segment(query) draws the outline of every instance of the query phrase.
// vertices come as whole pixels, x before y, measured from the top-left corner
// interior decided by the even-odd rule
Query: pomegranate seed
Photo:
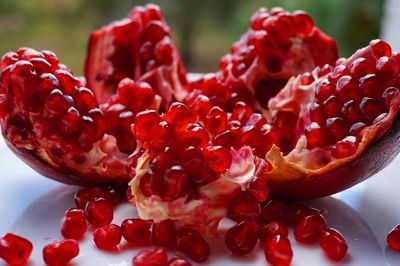
[[[191,266],[191,264],[185,260],[181,258],[173,258],[168,261],[168,266]]]
[[[207,115],[206,118],[206,127],[209,132],[215,135],[226,130],[227,130],[228,124],[228,119],[226,114],[221,108],[217,107],[213,107]]]
[[[318,82],[316,86],[315,95],[317,99],[320,103],[324,102],[325,100],[333,94],[334,90],[330,83],[328,79],[322,79],[322,80]]]
[[[228,203],[227,212],[227,216],[231,219],[238,222],[245,220],[257,220],[261,212],[260,205],[256,199],[253,196],[246,192],[241,192],[238,196],[234,198]]]
[[[7,263],[11,265],[18,265],[25,264],[28,260],[32,252],[33,248],[32,243],[28,240],[20,236],[10,233],[8,233],[0,239],[0,257]]]
[[[264,251],[266,259],[269,262],[273,265],[279,265],[286,266],[290,265],[291,262],[293,257],[293,252],[289,241],[287,237],[281,235],[277,235],[267,240],[264,245]]]
[[[96,198],[104,197],[103,192],[100,188],[88,188],[78,191],[75,195],[74,200],[77,207],[81,209],[85,209],[87,203],[95,199]]]
[[[96,227],[102,227],[107,225],[111,223],[113,219],[113,211],[112,207],[108,202],[108,201],[103,198],[97,198],[92,201],[89,202],[86,207],[86,213],[88,222],[92,225]]]
[[[372,123],[374,119],[380,115],[381,114],[385,112],[385,111],[378,101],[377,101],[374,99],[368,97],[364,97],[361,102],[360,105],[360,109],[364,117],[367,121],[367,122]]]
[[[268,199],[270,192],[270,190],[266,181],[264,178],[260,178],[256,177],[250,182],[247,192],[250,194],[259,202],[263,202]]]
[[[210,147],[207,147],[203,150],[204,158],[205,163],[216,172],[218,173],[222,173],[226,171],[230,166],[232,161],[232,157],[230,151],[227,149],[223,147],[219,146],[214,146]]]
[[[391,248],[397,251],[400,251],[400,225],[398,225],[392,229],[387,236],[387,242]]]
[[[67,210],[64,217],[62,221],[61,233],[65,239],[72,239],[79,240],[83,237],[87,229],[87,224],[85,211],[81,209],[72,208],[72,209]]]
[[[153,251],[147,251],[149,250],[142,251],[135,256],[132,261],[132,265],[135,266],[167,266],[168,257],[167,252],[164,248],[158,248]]]
[[[376,68],[377,72],[380,77],[384,76],[385,78],[389,79],[393,78],[397,76],[399,72],[399,66],[397,62],[393,59],[390,58],[386,56],[379,58],[378,63],[377,61]]]
[[[352,155],[357,151],[358,145],[357,138],[353,136],[349,136],[335,144],[332,150],[332,154],[334,158],[344,158]]]
[[[332,259],[337,261],[342,260],[345,255],[346,255],[348,247],[346,239],[343,237],[341,233],[334,229],[330,228],[329,228],[322,232],[319,238],[319,244],[327,256],[328,257]]]
[[[307,138],[307,147],[310,149],[317,147],[321,147],[326,146],[328,141],[326,137],[326,132],[325,128],[320,126],[317,122],[312,122],[311,124],[306,127],[305,134]]]
[[[307,35],[311,32],[314,27],[314,23],[312,19],[309,15],[302,11],[297,11],[293,13],[293,16],[294,24],[297,30],[300,34]]]
[[[190,109],[185,105],[181,103],[176,102],[171,105],[169,110],[164,117],[165,121],[166,121],[171,124],[178,128],[184,126],[192,121],[192,114]]]
[[[372,40],[369,45],[373,52],[376,58],[379,58],[383,56],[391,56],[392,53],[390,45],[385,42],[381,40]]]
[[[188,228],[182,228],[177,233],[177,240],[176,245],[177,249],[185,254],[195,261],[200,262],[206,261],[210,254],[210,248],[208,244],[202,236],[196,231],[192,229]]]
[[[325,219],[322,215],[318,213],[319,214],[312,214],[301,219],[297,225],[295,227],[293,232],[296,240],[301,243],[307,244],[312,243],[318,240],[319,235],[327,228],[327,223]]]
[[[78,256],[79,252],[79,246],[77,240],[68,239],[51,243],[45,246],[43,250],[43,258],[45,263],[49,266],[64,266],[68,264],[72,259]]]
[[[122,236],[122,232],[121,228],[117,225],[113,224],[111,224],[100,228],[98,228],[94,231],[93,238],[96,245],[99,249],[112,250],[116,249],[117,247],[121,241]]]
[[[288,206],[288,207],[285,221],[288,225],[293,226],[297,225],[300,221],[302,219],[306,217],[307,216],[314,214],[318,214],[319,212],[318,210],[307,206],[303,204],[296,204]]]
[[[252,221],[242,221],[231,228],[226,232],[225,239],[225,243],[229,250],[236,254],[243,255],[251,253],[255,246],[257,242],[257,224]]]
[[[358,58],[351,64],[350,68],[350,72],[355,75],[359,78],[368,74],[370,74],[374,72],[374,67],[370,61],[364,58]]]
[[[274,221],[283,221],[285,217],[285,205],[282,201],[274,199],[270,199],[262,208],[260,218],[266,223],[268,223]]]
[[[153,223],[152,230],[152,241],[154,245],[167,247],[172,249],[175,245],[176,239],[176,228],[174,223],[172,220],[168,219],[169,220],[165,220],[158,223]]]
[[[151,242],[151,232],[152,222],[146,220],[138,219],[127,219],[122,222],[121,226],[122,230],[122,234],[125,240],[132,244],[140,246],[149,245]]]
[[[143,111],[137,114],[135,118],[135,125],[134,129],[135,135],[138,140],[145,141],[150,141],[153,137],[153,133],[158,131],[156,131],[156,130],[160,121],[160,118],[157,112],[153,110],[146,110],[148,111]]]
[[[164,175],[163,194],[163,198],[166,200],[171,201],[183,196],[187,194],[188,186],[188,178],[184,169],[180,166],[174,166],[169,169],[167,169]]]
[[[333,117],[335,118],[328,118],[326,121],[326,128],[329,135],[332,139],[331,141],[335,141],[334,142],[338,141],[342,139],[346,136],[348,132],[348,128],[345,122],[342,118],[338,117]]]
[[[340,112],[342,108],[342,104],[339,99],[335,96],[332,95],[325,100],[323,104],[324,106],[324,111],[326,116],[329,117],[336,117],[340,115]]]
[[[283,223],[274,221],[267,224],[260,225],[258,228],[257,233],[258,237],[261,242],[264,242],[273,237],[277,235],[280,235],[284,237],[288,237],[288,233],[289,233],[288,229]]]

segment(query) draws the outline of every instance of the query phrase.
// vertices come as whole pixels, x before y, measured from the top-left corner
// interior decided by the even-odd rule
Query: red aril
[[[120,243],[121,241],[122,235],[122,231],[121,229],[118,225],[112,224],[99,228],[95,229],[94,233],[93,234],[93,239],[96,245],[99,249],[111,250],[115,250]]]
[[[168,261],[168,266],[191,266],[191,264],[184,259],[180,258],[173,258]]]
[[[184,228],[177,231],[177,240],[176,245],[177,249],[185,254],[195,261],[198,262],[203,262],[207,260],[210,254],[210,248],[208,244],[200,234],[196,231],[192,229],[188,228]]]
[[[85,210],[88,222],[92,225],[96,227],[102,227],[108,225],[112,222],[113,218],[113,210],[111,205],[103,198],[95,198],[95,199],[89,202],[88,203]]]
[[[257,224],[253,221],[242,221],[232,227],[226,232],[225,237],[225,243],[229,250],[235,254],[244,255],[248,254],[252,252],[257,242]]]
[[[86,232],[87,228],[87,223],[85,211],[81,209],[77,209],[74,208],[67,210],[61,222],[62,224],[61,229],[61,233],[65,239],[72,239],[79,240],[83,237]]]
[[[273,265],[280,265],[284,266],[284,265],[288,266],[291,262],[293,257],[293,252],[289,241],[287,237],[281,235],[277,235],[267,240],[264,245],[264,250],[265,256],[267,261]]]
[[[287,208],[285,222],[286,223],[291,226],[296,226],[300,221],[302,219],[307,216],[314,214],[318,214],[320,212],[316,209],[312,208],[300,203],[296,203],[298,204],[293,204],[288,206]]]
[[[28,261],[33,249],[32,243],[28,240],[20,236],[10,233],[8,233],[1,238],[0,239],[0,258],[4,260],[7,263],[11,265],[20,265],[24,264]]]
[[[77,240],[66,239],[68,240],[57,241],[49,244],[44,247],[43,252],[43,258],[46,265],[51,266],[64,266],[68,264],[72,259],[78,256],[79,252],[79,246]]]
[[[312,243],[318,240],[318,238],[323,231],[327,228],[327,223],[325,219],[321,214],[317,213],[318,214],[312,214],[302,218],[295,227],[294,230],[294,236],[297,241],[306,244]]]
[[[152,242],[154,245],[167,247],[172,249],[175,245],[176,239],[176,228],[174,223],[172,220],[168,219],[169,220],[165,220],[158,223],[153,223],[152,228]]]
[[[260,205],[254,197],[248,193],[242,192],[237,196],[229,202],[227,209],[228,212],[226,216],[235,221],[239,222],[243,220],[257,220],[261,212]]]
[[[334,229],[330,228],[329,228],[324,231],[321,234],[319,238],[319,244],[320,246],[323,250],[325,252],[326,256],[333,260],[337,261],[342,260],[347,253],[348,247],[346,239],[345,239],[341,233]]]
[[[151,242],[151,237],[152,235],[151,230],[152,224],[150,221],[139,219],[126,219],[121,223],[122,234],[125,240],[134,245],[141,246],[149,245]]]
[[[132,260],[132,265],[135,266],[167,266],[168,259],[167,255],[167,251],[163,248],[158,248],[152,251],[146,250],[145,250],[138,253]]]
[[[388,244],[393,250],[400,251],[400,226],[396,226],[391,230],[387,236],[387,242]]]
[[[283,221],[285,216],[285,206],[284,202],[281,201],[276,199],[273,199],[269,200],[262,206],[261,213],[260,217],[263,222],[268,223],[274,221]]]

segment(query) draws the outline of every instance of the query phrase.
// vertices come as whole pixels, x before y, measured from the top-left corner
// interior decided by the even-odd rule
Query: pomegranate
[[[95,94],[100,103],[106,103],[112,95],[116,92],[119,82],[125,78],[130,78],[138,82],[144,81],[150,84],[158,95],[162,96],[162,106],[165,110],[175,99],[181,100],[186,94],[186,72],[171,36],[170,30],[164,19],[158,6],[151,4],[141,7],[134,7],[126,18],[114,22],[91,33],[89,40],[85,69],[85,76],[89,87]],[[131,99],[137,100],[133,94]]]

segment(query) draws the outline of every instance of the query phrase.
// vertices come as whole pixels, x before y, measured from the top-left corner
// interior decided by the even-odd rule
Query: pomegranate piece
[[[346,239],[345,239],[341,233],[334,229],[330,228],[329,228],[324,231],[321,234],[319,238],[319,244],[320,246],[323,250],[325,252],[326,256],[333,260],[337,261],[342,260],[347,253],[348,247]]]
[[[95,198],[94,200],[89,202],[86,206],[85,213],[86,211],[87,220],[90,224],[96,227],[102,227],[108,225],[112,222],[113,218],[113,211],[112,207],[108,202],[108,201],[103,198]]]
[[[266,259],[269,262],[273,265],[290,265],[291,262],[293,257],[293,253],[290,242],[289,242],[288,238],[281,235],[277,235],[267,240],[264,245],[264,251]]]
[[[318,240],[318,238],[323,231],[327,228],[327,223],[325,219],[322,215],[318,213],[319,214],[312,214],[301,219],[294,229],[294,236],[297,241],[306,244],[312,243]]]
[[[257,220],[261,212],[260,205],[254,197],[248,193],[244,192],[243,192],[229,202],[227,209],[228,209],[228,213],[227,216],[231,219],[238,222],[244,220]]]
[[[207,260],[210,254],[210,248],[208,244],[202,236],[196,231],[192,229],[188,228],[184,228],[177,231],[177,238],[176,245],[177,249],[185,254],[195,261],[198,262],[203,262]]]
[[[0,122],[3,136],[6,142],[13,152],[34,169],[45,176],[70,184],[87,185],[114,183],[127,183],[128,177],[125,166],[128,160],[128,155],[120,151],[115,142],[115,138],[106,133],[107,122],[92,92],[86,88],[84,82],[77,78],[59,62],[55,55],[47,51],[38,52],[28,48],[21,48],[17,53],[18,61],[5,59],[2,63],[0,82]]]
[[[226,232],[225,239],[225,243],[229,250],[235,254],[244,255],[251,253],[257,243],[257,224],[252,221],[242,221],[231,228]]]
[[[180,258],[173,258],[168,261],[168,266],[191,266],[191,264],[184,259]]]
[[[49,244],[44,247],[43,252],[43,258],[46,265],[51,266],[64,266],[68,264],[72,259],[78,256],[79,252],[79,246],[77,240],[68,239],[67,240],[57,241]]]
[[[88,52],[85,65],[85,75],[89,88],[93,90],[100,103],[105,103],[116,92],[119,82],[125,78],[129,78],[138,82],[144,81],[149,83],[158,95],[162,96],[162,106],[165,111],[174,99],[182,100],[186,93],[186,72],[171,36],[170,30],[164,19],[158,6],[151,4],[142,7],[134,7],[126,18],[113,22],[91,33],[88,45]],[[135,101],[137,105],[145,104],[146,94],[130,94]]]
[[[81,209],[77,209],[74,208],[67,210],[61,222],[62,223],[61,232],[64,238],[68,239],[72,239],[79,240],[83,237],[86,232],[87,228],[87,224],[85,211]]]
[[[98,228],[94,231],[93,238],[94,241],[96,245],[99,249],[111,250],[115,250],[120,243],[121,241],[122,236],[122,232],[121,228],[117,225],[113,224],[112,224],[99,228]]]
[[[318,214],[319,212],[318,210],[307,206],[303,204],[292,204],[294,205],[289,205],[286,212],[285,223],[286,223],[291,226],[295,226],[299,223],[301,219],[307,216],[314,214]]]
[[[280,222],[274,221],[266,224],[262,224],[258,226],[257,234],[260,241],[264,242],[271,238],[275,237],[276,235],[280,235],[283,237],[288,237],[289,232],[287,227],[282,223]]]
[[[153,251],[146,250],[139,253],[133,258],[132,263],[133,266],[167,266],[168,261],[167,252],[164,248],[158,248]]]
[[[274,221],[283,221],[286,213],[285,206],[284,202],[281,201],[276,199],[272,199],[268,201],[267,201],[262,208],[260,218],[261,216],[262,221],[266,222],[267,223]]]
[[[8,233],[1,238],[0,239],[0,258],[4,260],[7,263],[11,265],[20,265],[24,264],[28,261],[33,249],[32,243],[28,240],[20,236],[10,233]]]
[[[367,178],[384,167],[396,156],[399,151],[398,147],[392,143],[397,141],[398,129],[398,110],[400,105],[398,68],[399,68],[398,54],[391,51],[390,46],[381,40],[371,41],[367,47],[360,49],[348,59],[338,60],[334,66],[325,69],[317,68],[308,75],[314,76],[314,81],[304,87],[300,84],[303,74],[291,80],[280,93],[269,101],[268,106],[272,121],[282,112],[291,113],[296,119],[293,127],[289,132],[293,133],[290,149],[281,149],[282,155],[277,150],[269,152],[268,156],[272,170],[265,175],[273,196],[295,199],[317,198],[332,194],[347,188]],[[382,56],[374,50],[376,46],[389,47]],[[388,96],[390,104],[386,103],[385,96],[392,93],[393,98]],[[387,70],[383,70],[383,65],[387,66]],[[336,182],[339,176],[342,182]],[[376,157],[381,158],[377,164]],[[386,89],[390,93],[385,94]]]
[[[140,219],[126,219],[121,223],[122,234],[125,240],[132,244],[140,246],[148,245],[151,243],[152,235],[151,229],[153,224],[149,221]]]
[[[388,244],[393,250],[400,251],[400,226],[398,225],[391,230],[387,236],[387,242]]]
[[[152,228],[152,242],[154,245],[167,247],[172,249],[175,245],[176,239],[176,228],[174,223],[172,220],[168,219],[169,220],[165,220],[158,223],[153,223]]]

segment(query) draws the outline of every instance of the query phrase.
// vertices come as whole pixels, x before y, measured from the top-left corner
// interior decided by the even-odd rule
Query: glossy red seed
[[[387,242],[388,244],[393,250],[400,251],[400,225],[398,225],[392,229],[387,236]]]
[[[370,46],[376,58],[379,58],[383,56],[390,56],[392,52],[391,49],[390,45],[384,41],[378,39],[370,42],[369,46]]]
[[[383,92],[382,97],[385,104],[386,108],[389,108],[393,100],[394,99],[399,97],[399,92],[398,88],[394,87],[389,87]]]
[[[75,208],[67,210],[62,221],[61,233],[65,239],[72,239],[79,240],[83,237],[87,229],[87,224],[85,211],[81,209],[76,209]]]
[[[189,123],[190,123],[193,117],[192,116],[191,110],[185,105],[181,103],[176,102],[171,104],[170,108],[164,117],[165,121],[179,128],[180,127],[184,126]]]
[[[123,236],[125,240],[132,244],[139,246],[143,246],[148,245],[151,243],[151,232],[152,222],[145,220],[143,220],[138,218],[136,219],[127,219],[123,221],[121,225],[122,233]]]
[[[340,100],[335,96],[330,96],[325,100],[323,104],[324,108],[324,112],[327,118],[328,117],[336,117],[339,115],[342,108],[342,104]]]
[[[359,78],[368,74],[370,74],[374,72],[375,71],[374,67],[370,61],[364,58],[358,58],[351,64],[350,68],[350,72],[354,75]]]
[[[347,135],[348,131],[348,127],[346,123],[342,118],[338,117],[334,117],[332,118],[328,118],[326,121],[326,129],[330,136],[332,141],[335,142],[342,139]]]
[[[20,265],[24,264],[28,261],[33,249],[32,243],[28,240],[20,236],[10,233],[8,233],[1,238],[0,239],[0,258],[4,260],[7,263],[11,265]]]
[[[290,265],[291,262],[293,257],[293,252],[289,241],[288,238],[281,235],[277,235],[267,240],[264,245],[264,250],[265,256],[267,261],[273,265],[286,266]]]
[[[168,219],[169,220],[165,220],[158,223],[154,222],[152,226],[152,241],[154,245],[167,247],[172,249],[175,245],[176,239],[176,228],[174,223],[172,220]]]
[[[328,141],[325,128],[320,126],[317,122],[312,122],[311,124],[306,127],[305,133],[307,140],[307,147],[310,149],[317,147],[322,147],[326,145],[327,145]]]
[[[118,225],[112,224],[99,228],[96,229],[93,234],[93,238],[94,242],[99,249],[111,250],[115,250],[120,243],[121,241],[122,235],[122,231],[121,229]]]
[[[253,221],[242,221],[231,228],[226,232],[225,239],[225,243],[229,250],[235,254],[244,255],[248,254],[252,252],[257,242],[257,224]]]
[[[228,120],[226,112],[224,112],[221,108],[217,107],[213,107],[208,114],[207,114],[205,123],[206,125],[207,130],[212,134],[217,134],[226,130],[227,130],[228,124]]]
[[[241,192],[238,196],[234,197],[228,204],[227,211],[227,216],[231,219],[238,222],[245,220],[257,220],[261,212],[260,204],[252,195],[246,192]]]
[[[268,199],[270,192],[269,186],[264,178],[260,178],[256,177],[250,182],[247,192],[250,194],[259,202],[263,202]]]
[[[376,69],[379,76],[384,78],[389,79],[393,78],[397,76],[399,72],[399,66],[398,62],[393,59],[386,56],[380,58],[379,59],[376,65]]]
[[[302,218],[314,214],[318,214],[319,212],[317,209],[309,207],[303,204],[292,204],[294,205],[289,205],[287,209],[285,222],[290,226],[294,226],[298,224]]]
[[[168,266],[191,266],[191,264],[187,261],[185,259],[179,258],[173,258],[168,261]]]
[[[183,149],[184,148],[191,146],[197,147],[198,148],[202,148],[208,143],[209,139],[209,135],[205,129],[199,124],[195,123],[190,123],[186,128],[183,134],[183,140],[181,145]]]
[[[323,103],[326,99],[332,95],[334,91],[333,87],[331,85],[330,81],[327,79],[323,79],[319,81],[316,86],[315,95],[319,103]]]
[[[332,150],[332,154],[334,158],[344,158],[352,155],[356,152],[358,147],[358,143],[356,137],[352,136],[348,136],[342,140],[337,142],[334,146]]]
[[[350,129],[349,132],[350,134],[354,136],[358,136],[361,133],[362,129],[366,127],[366,124],[361,122],[356,122],[358,123],[353,124]]]
[[[168,257],[167,252],[164,248],[158,248],[153,251],[145,250],[138,253],[132,260],[132,265],[135,266],[167,266]]]
[[[163,186],[163,175],[158,173],[150,173],[146,172],[141,178],[139,182],[139,185],[142,193],[147,197],[149,197],[153,195],[157,195],[162,196]]]
[[[203,150],[204,160],[206,164],[216,172],[218,173],[222,173],[228,170],[231,165],[232,160],[232,156],[229,150],[223,147],[219,146],[210,146],[208,147],[207,147]]]
[[[174,200],[185,195],[187,193],[188,187],[188,183],[189,183],[187,175],[185,171],[181,166],[177,165],[166,170],[164,175],[163,194],[162,194],[164,199],[170,201]]]
[[[367,97],[376,98],[380,97],[382,92],[380,82],[375,74],[369,74],[360,78],[359,85],[359,90],[362,96]]]
[[[289,234],[288,228],[284,224],[280,222],[275,221],[266,224],[262,224],[258,226],[257,234],[260,241],[264,242],[271,238],[275,237],[276,235],[280,235],[284,237],[288,237],[288,232]]]
[[[200,262],[206,261],[210,254],[210,248],[208,244],[202,236],[196,231],[192,229],[188,228],[184,228],[177,231],[177,240],[176,245],[177,249],[185,254],[195,261]]]
[[[310,107],[310,117],[312,122],[315,122],[319,124],[323,124],[325,122],[325,118],[324,111],[322,106],[316,103],[313,103]]]
[[[265,223],[268,223],[274,221],[283,221],[285,217],[285,206],[284,202],[274,199],[270,199],[262,208],[262,209],[260,217]]]
[[[301,243],[307,244],[312,243],[318,240],[319,235],[327,228],[327,223],[325,219],[322,215],[318,213],[319,214],[312,214],[301,219],[297,225],[295,227],[293,233],[296,240]]]
[[[352,100],[351,100],[349,101],[348,101],[343,104],[342,111],[343,118],[345,118],[347,123],[351,123],[351,124],[361,120],[361,114],[359,109],[359,105],[356,101]]]
[[[234,107],[232,113],[231,118],[230,116],[230,121],[235,120],[237,120],[244,124],[245,124],[253,112],[252,108],[244,103],[245,102],[237,102]]]
[[[96,227],[102,227],[107,225],[111,223],[113,219],[113,211],[112,207],[109,203],[108,201],[103,198],[97,198],[92,201],[89,202],[86,207],[86,214],[88,222],[92,225]]]
[[[103,192],[100,188],[88,188],[80,190],[76,193],[74,199],[75,203],[78,208],[83,209],[85,208],[87,203],[90,201],[94,200],[95,198],[104,197]]]
[[[348,75],[344,75],[337,80],[336,85],[336,91],[339,97],[343,100],[357,99],[360,97],[358,91],[358,82],[350,76]]]
[[[346,239],[345,239],[341,233],[334,229],[330,228],[328,228],[320,235],[319,240],[319,244],[322,249],[326,255],[328,257],[333,260],[334,260],[338,261],[343,259],[347,253],[348,247]]]
[[[135,128],[134,126],[135,135],[138,140],[145,141],[150,141],[152,138],[154,133],[158,127],[160,120],[160,118],[157,112],[153,110],[146,110],[148,111],[143,111],[137,114],[135,118]]]
[[[367,123],[372,123],[376,117],[385,112],[385,111],[382,105],[376,100],[371,98],[365,97],[361,101],[360,105],[360,109],[363,116]]]
[[[45,263],[49,266],[64,266],[68,264],[72,259],[78,256],[79,252],[79,246],[77,241],[69,239],[67,240],[59,241],[51,243],[45,246],[43,250],[43,258]]]

